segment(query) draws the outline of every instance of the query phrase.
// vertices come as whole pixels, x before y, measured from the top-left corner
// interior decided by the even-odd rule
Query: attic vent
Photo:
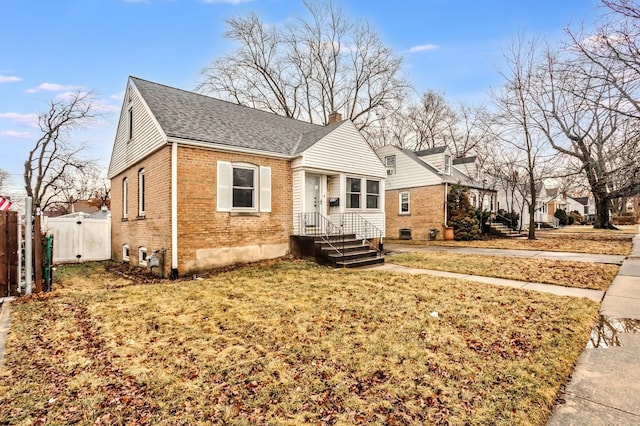
[[[412,236],[411,229],[407,228],[404,228],[399,230],[399,239],[402,240],[411,240],[412,238]]]

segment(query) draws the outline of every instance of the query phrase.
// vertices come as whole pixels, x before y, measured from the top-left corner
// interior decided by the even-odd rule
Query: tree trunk
[[[610,223],[610,216],[609,212],[610,210],[611,200],[607,197],[603,196],[603,194],[594,194],[595,201],[596,215],[594,226],[594,228],[601,229],[619,229]]]
[[[529,223],[528,240],[536,240],[535,231],[535,221],[536,199],[536,188],[535,181],[531,175],[532,174],[530,171],[530,188],[531,198],[529,206],[529,213],[530,217],[529,219]]]

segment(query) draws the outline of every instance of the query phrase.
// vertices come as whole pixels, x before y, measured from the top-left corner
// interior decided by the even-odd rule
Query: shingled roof
[[[168,138],[175,138],[203,143],[243,148],[277,154],[291,156],[301,153],[328,134],[342,123],[337,123],[326,126],[318,125],[243,106],[211,97],[151,82],[135,77],[130,77]]]

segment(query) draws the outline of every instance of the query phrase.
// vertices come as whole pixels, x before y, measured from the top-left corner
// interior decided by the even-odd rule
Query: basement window
[[[138,251],[139,263],[142,266],[147,266],[147,251],[146,247],[139,247]]]
[[[128,244],[124,244],[122,248],[122,260],[128,262],[130,259],[130,252]]]

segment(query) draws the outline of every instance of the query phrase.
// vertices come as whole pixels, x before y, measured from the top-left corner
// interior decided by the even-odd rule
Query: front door
[[[306,218],[306,225],[315,227],[319,222],[318,214],[322,214],[321,206],[322,202],[321,195],[321,176],[315,175],[307,174],[305,178],[305,205],[304,211]]]

